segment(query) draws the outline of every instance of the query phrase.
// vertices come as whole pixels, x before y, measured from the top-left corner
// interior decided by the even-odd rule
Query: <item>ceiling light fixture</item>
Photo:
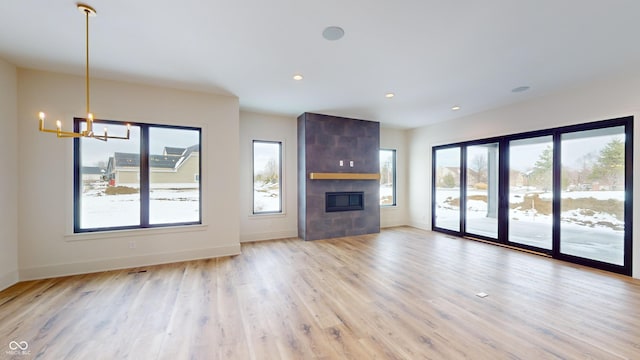
[[[460,110],[462,108],[458,105],[456,105],[452,107],[451,110],[456,111]]]
[[[344,31],[341,27],[335,26],[330,26],[328,27],[327,27],[323,30],[322,35],[326,40],[333,41],[341,39],[344,35]]]
[[[295,74],[293,77],[294,80],[299,81],[303,79],[303,76],[300,74]]]
[[[386,98],[390,99],[394,97],[396,95],[393,93],[386,93],[385,95],[385,99]]]
[[[44,132],[55,133],[59,137],[73,137],[71,138],[83,137],[94,138],[99,140],[106,141],[109,139],[130,139],[130,125],[127,125],[127,131],[126,136],[121,137],[108,135],[106,127],[105,126],[103,134],[95,134],[93,131],[93,115],[90,111],[90,98],[89,65],[89,17],[97,16],[95,9],[87,5],[80,3],[76,5],[79,11],[85,15],[86,22],[85,31],[86,38],[85,45],[86,64],[85,73],[86,97],[86,111],[87,115],[86,119],[86,130],[79,132],[74,132],[62,131],[62,124],[60,120],[56,120],[56,129],[46,129],[44,124],[46,116],[44,112],[39,112],[39,131]]]

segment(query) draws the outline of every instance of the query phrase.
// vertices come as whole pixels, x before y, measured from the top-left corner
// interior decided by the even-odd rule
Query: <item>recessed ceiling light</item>
[[[386,93],[385,96],[386,98],[390,99],[394,97],[396,95],[393,93]]]
[[[322,35],[326,40],[333,41],[341,39],[344,35],[344,31],[341,27],[335,26],[329,26],[323,30]]]
[[[456,105],[452,107],[451,110],[456,111],[460,110],[462,108],[458,105]]]
[[[520,87],[513,88],[510,92],[517,93],[526,91],[530,89],[530,86],[518,86]]]
[[[303,79],[303,76],[300,74],[295,74],[294,76],[293,74],[293,79],[297,81],[299,81]]]

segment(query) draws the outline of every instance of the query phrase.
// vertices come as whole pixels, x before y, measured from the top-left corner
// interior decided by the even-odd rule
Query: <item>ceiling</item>
[[[448,0],[325,0],[321,1],[301,0],[91,0],[86,3],[97,10],[98,16],[90,19],[91,76],[233,95],[239,98],[241,110],[296,116],[305,111],[379,121],[387,126],[411,128],[448,120],[569,88],[592,79],[637,68],[640,63],[640,48],[638,44],[640,0]],[[84,18],[71,0],[2,0],[0,4],[0,57],[20,67],[83,75],[84,71]],[[341,26],[346,33],[342,39],[334,41],[323,39],[322,32],[328,26]],[[515,93],[510,90],[520,86],[529,86],[530,90]],[[292,80],[293,74],[303,74],[303,81]],[[396,94],[392,100],[384,97],[389,91]],[[462,107],[457,112],[450,109],[455,105]]]

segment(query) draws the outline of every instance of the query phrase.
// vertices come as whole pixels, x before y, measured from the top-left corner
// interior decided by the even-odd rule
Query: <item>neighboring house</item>
[[[200,163],[199,156],[199,145],[194,145],[186,148],[165,147],[162,155],[150,155],[149,159],[150,173],[150,181],[152,187],[155,184],[193,184],[199,182],[199,167]],[[139,154],[133,153],[126,153],[116,152],[109,160],[106,172],[111,186],[122,185],[127,185],[138,186],[140,179],[140,158]]]
[[[185,150],[185,148],[169,147],[165,147],[163,151],[163,155],[169,155],[182,156]]]
[[[94,166],[83,166],[81,169],[81,178],[83,182],[90,182],[103,180],[103,176],[106,174],[106,170],[102,167]]]

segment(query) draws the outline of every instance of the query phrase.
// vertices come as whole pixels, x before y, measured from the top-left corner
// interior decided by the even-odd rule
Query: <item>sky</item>
[[[254,145],[253,155],[254,171],[254,176],[258,174],[264,170],[269,160],[274,159],[277,163],[280,158],[279,152],[281,151],[281,143],[277,142],[261,142],[257,141],[253,143]]]

